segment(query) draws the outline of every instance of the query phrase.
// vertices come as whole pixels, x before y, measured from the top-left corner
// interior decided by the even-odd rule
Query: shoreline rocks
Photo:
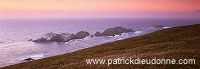
[[[109,28],[102,32],[102,33],[98,31],[93,35],[91,35],[87,32],[86,31],[82,31],[75,33],[77,34],[63,33],[58,34],[54,33],[51,33],[53,32],[45,34],[41,37],[35,40],[31,39],[28,41],[39,42],[67,42],[71,40],[80,39],[82,39],[90,35],[91,38],[92,37],[98,36],[96,37],[101,36],[110,36],[121,35],[122,33],[135,32],[135,31],[131,29],[127,29],[120,26],[116,26],[118,27],[110,28]]]
[[[31,61],[36,59],[31,58],[27,58],[23,60],[27,61]]]
[[[85,37],[91,35],[89,33],[84,31],[81,31],[77,33],[76,32],[75,37],[76,39],[80,39],[85,38]]]
[[[114,28],[109,28],[104,31],[101,33],[98,31],[96,32],[94,36],[113,36],[122,34],[123,33],[134,32],[136,32],[131,29],[126,29],[120,26],[118,26]]]
[[[44,34],[42,37],[32,41],[35,42],[67,42],[71,40],[79,39],[86,38],[84,37],[91,35],[87,32],[85,31],[81,31],[75,34],[71,34],[67,33],[56,34],[51,32],[51,33]]]
[[[29,39],[28,41],[33,41],[33,39]]]

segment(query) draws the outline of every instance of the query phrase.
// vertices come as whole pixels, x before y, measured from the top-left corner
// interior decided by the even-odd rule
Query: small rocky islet
[[[109,28],[104,31],[101,33],[98,31],[96,32],[94,36],[113,36],[122,34],[123,33],[134,32],[136,32],[131,29],[126,29],[120,26],[118,26],[114,28]]]
[[[50,32],[52,33],[47,33],[42,36],[42,37],[35,40],[31,39],[28,41],[39,42],[67,42],[71,40],[80,39],[82,39],[90,35],[88,32],[84,31],[81,31],[75,34],[66,33],[62,33],[58,34],[54,33]],[[91,35],[91,37],[97,36],[95,37],[104,36],[113,36],[123,34],[121,33],[135,32],[135,31],[131,29],[127,29],[120,26],[118,26],[114,28],[109,28],[104,31],[101,33],[98,31],[94,34],[96,35]]]
[[[87,32],[85,31],[81,31],[75,34],[66,33],[56,34],[51,32],[51,33],[44,34],[42,37],[35,40],[31,40],[34,42],[67,42],[71,40],[79,39],[86,38],[84,37],[91,35]]]

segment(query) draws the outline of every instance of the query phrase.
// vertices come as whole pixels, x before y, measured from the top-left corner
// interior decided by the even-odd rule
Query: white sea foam
[[[121,37],[123,35],[116,35],[113,37]]]
[[[35,54],[37,55],[26,56],[20,59],[23,60],[29,58],[31,58],[35,60],[39,59],[44,58],[48,55],[46,54]]]
[[[135,31],[135,33],[143,33],[143,31]]]
[[[163,29],[172,28],[170,27],[163,27]]]
[[[38,55],[33,55],[29,57],[35,59],[40,59],[44,57],[46,54],[36,54]]]

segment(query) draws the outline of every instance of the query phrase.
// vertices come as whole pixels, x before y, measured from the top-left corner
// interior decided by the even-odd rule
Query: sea
[[[63,54],[72,52],[102,44],[115,41],[143,35],[154,32],[160,30],[179,26],[183,26],[195,24],[199,24],[200,23],[200,19],[184,18],[95,18],[85,19],[87,18],[83,19],[0,19],[0,67],[26,62],[26,61],[23,60],[27,58],[40,59]],[[62,33],[76,33],[80,31],[86,31],[90,33],[91,35],[98,31],[102,32],[108,28],[113,28],[117,26],[121,26],[128,29],[132,29],[136,32],[124,33],[121,35],[117,35],[113,37],[109,36],[99,37],[92,37],[88,36],[82,39],[79,39],[72,41],[60,43],[55,42],[47,43],[36,43],[28,40],[32,39],[36,39],[39,38],[44,34],[52,32],[57,34]],[[163,25],[167,27],[161,28],[155,28],[156,25]]]

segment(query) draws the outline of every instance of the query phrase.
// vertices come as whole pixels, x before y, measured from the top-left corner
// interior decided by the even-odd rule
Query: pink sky
[[[0,18],[51,18],[131,18],[129,17],[138,18],[200,18],[200,0],[0,0]]]

